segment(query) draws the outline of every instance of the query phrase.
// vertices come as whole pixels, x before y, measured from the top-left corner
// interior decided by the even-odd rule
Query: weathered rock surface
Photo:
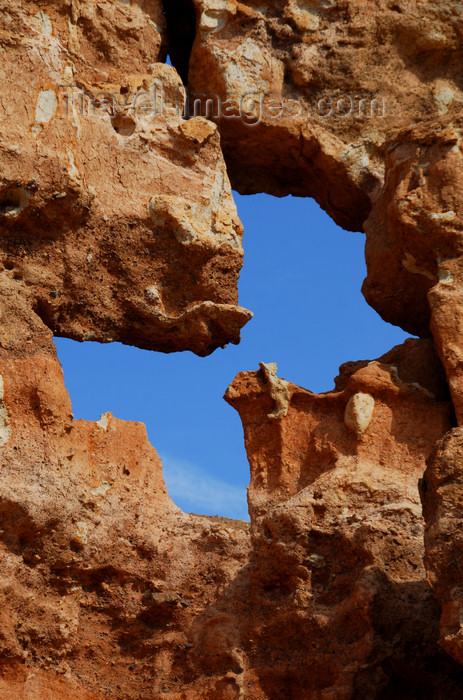
[[[430,460],[421,487],[426,525],[425,543],[426,547],[426,562],[429,582],[442,606],[442,614],[440,626],[440,642],[445,650],[459,662],[463,664],[463,633],[462,629],[463,609],[463,552],[462,529],[463,522],[462,429],[458,428],[447,434],[438,444],[435,452]]]
[[[452,410],[446,396],[445,380],[431,341],[408,341],[374,362],[349,363],[342,367],[333,392],[317,395],[290,383],[286,417],[276,420],[271,416],[275,401],[273,388],[262,372],[239,374],[225,396],[242,418],[251,473],[249,493],[253,546],[256,559],[253,585],[266,592],[267,606],[254,603],[255,627],[261,631],[260,644],[266,647],[272,671],[266,670],[268,697],[323,698],[376,698],[443,697],[442,681],[453,698],[462,692],[460,671],[445,661],[436,644],[439,609],[426,584],[423,562],[423,524],[417,484],[439,433],[444,434],[452,424]],[[363,419],[361,437],[351,430],[345,408],[358,396],[369,397],[368,426]],[[356,403],[361,418],[365,419],[365,400]],[[267,641],[276,635],[279,645]]]
[[[0,694],[6,698],[86,698],[158,698],[167,686],[171,698],[181,698],[181,685],[196,687],[191,659],[192,622],[247,563],[248,524],[186,515],[172,503],[165,488],[160,460],[149,444],[143,424],[122,422],[107,413],[97,423],[74,421],[50,331],[29,310],[12,285],[1,294],[2,321],[10,331],[1,338],[0,367],[3,383],[0,413],[1,462],[3,477],[0,484],[0,532],[2,609],[0,627]]]
[[[339,0],[277,3],[195,0],[197,28],[190,63],[191,108],[202,99],[202,114],[213,105],[216,110],[226,159],[233,184],[242,192],[267,191],[277,195],[296,194],[313,196],[341,226],[367,231],[368,276],[364,286],[365,297],[384,318],[417,335],[429,335],[431,327],[451,388],[459,421],[463,419],[463,375],[461,321],[453,322],[461,306],[460,256],[462,247],[461,120],[463,97],[460,73],[463,16],[454,3]],[[212,95],[220,97],[222,112],[215,104]]]
[[[408,482],[416,506],[418,477],[425,470],[425,459],[432,451],[436,441],[452,427],[452,414],[444,376],[431,340],[409,340],[402,346],[398,346],[375,362],[348,363],[342,367],[333,392],[318,395],[289,383],[286,420],[275,420],[271,410],[275,404],[275,393],[272,386],[261,372],[240,374],[229,388],[224,398],[239,411],[243,424],[252,480],[249,495],[250,513],[257,516],[270,505],[292,497],[315,481],[325,472],[324,479],[336,477],[337,467],[355,472],[356,468],[375,471],[387,490],[392,483]],[[352,398],[368,396],[370,409],[368,424],[364,423],[361,437],[351,430],[352,413],[347,414]]]
[[[391,136],[415,122],[459,112],[463,101],[461,74],[463,19],[461,9],[451,0],[441,2],[404,0],[265,0],[192,0],[196,10],[196,36],[190,60],[189,85],[194,96],[214,94],[230,100],[218,122],[233,187],[244,193],[265,191],[279,196],[289,194],[313,196],[340,225],[360,231],[384,176],[384,142]],[[182,9],[187,3],[172,3]]]
[[[263,372],[239,375],[226,394],[242,415],[252,474],[250,492],[251,524],[183,514],[168,498],[158,458],[141,424],[124,423],[106,413],[97,423],[74,421],[49,329],[32,313],[12,281],[3,287],[0,304],[5,331],[0,344],[0,373],[4,381],[0,401],[1,466],[4,477],[0,483],[2,602],[0,645],[0,689],[4,697],[93,699],[98,697],[195,699],[366,698],[457,697],[463,686],[463,670],[437,646],[439,607],[426,583],[422,561],[424,533],[417,485],[436,440],[452,427],[452,411],[440,366],[431,341],[409,341],[374,363],[351,363],[343,367],[335,391],[317,396],[292,384],[280,385],[272,370],[271,385]],[[360,439],[345,423],[345,409],[351,397],[366,391],[375,402],[371,420]],[[275,383],[288,389],[287,414],[275,418]]]
[[[115,698],[241,700],[460,699],[463,694],[461,504],[462,436],[454,418],[463,421],[463,321],[461,314],[461,71],[462,14],[458,4],[381,0],[169,1],[164,15],[160,0],[25,0],[11,4],[0,0],[1,101],[0,176],[0,535],[2,608],[0,614],[0,696],[22,700]],[[221,151],[219,131],[233,184],[241,191],[314,196],[342,227],[366,230],[368,274],[364,294],[384,318],[426,338],[408,341],[375,361],[344,364],[333,391],[319,396],[279,378],[274,363],[261,363],[261,371],[238,375],[225,396],[241,415],[251,471],[249,494],[251,524],[181,513],[166,493],[161,463],[141,424],[120,422],[108,412],[97,422],[74,421],[51,335],[108,342],[116,340],[162,351],[191,350],[202,356],[228,342],[237,342],[250,313],[238,306],[237,281],[243,258],[242,233]],[[192,92],[228,97],[233,118],[182,120],[184,86],[175,69],[164,64],[168,33],[172,59]],[[418,491],[420,479],[427,536]]]
[[[232,183],[242,192],[267,191],[281,196],[288,193],[314,196],[341,226],[366,230],[368,275],[363,288],[367,301],[387,320],[419,336],[432,336],[446,373],[458,424],[463,423],[463,382],[462,141],[461,117],[463,98],[460,70],[463,21],[462,9],[451,2],[372,2],[345,0],[273,3],[256,1],[215,3],[208,0],[194,0],[197,25],[188,78],[194,98],[203,93],[203,106],[212,92],[233,102],[235,119],[221,115],[218,121]],[[461,514],[459,490],[461,459],[458,432],[443,442],[428,468],[424,498],[427,524],[426,548],[430,582],[443,606],[440,642],[457,660],[461,661]],[[294,469],[296,451],[303,465],[320,465],[320,454],[312,454],[304,437],[320,427],[311,423],[289,441],[284,421],[279,432],[265,417],[268,406],[259,415],[230,390],[229,396],[243,414],[253,476],[249,502],[257,515],[272,499],[293,496],[306,468]],[[347,403],[345,417],[348,427],[364,444],[378,411],[368,398],[377,380],[371,377]],[[329,465],[338,459],[334,441],[319,439]],[[272,464],[271,477],[259,475],[259,464]],[[401,449],[395,441],[389,452],[400,460]],[[327,513],[336,508],[330,502]]]
[[[202,118],[184,122],[175,109],[161,111],[161,100],[182,101],[183,86],[174,69],[158,61],[164,57],[162,42],[164,19],[160,2],[123,4],[115,0],[100,3],[70,1],[57,3],[0,3],[0,40],[3,63],[0,155],[1,177],[0,185],[1,261],[5,273],[17,281],[17,290],[57,335],[108,342],[117,340],[150,349],[169,351],[189,349],[204,356],[223,344],[239,341],[240,329],[252,315],[237,305],[237,282],[242,262],[242,227],[236,212],[215,126]]]
[[[368,275],[363,288],[367,301],[387,320],[419,336],[433,335],[450,384],[458,420],[463,421],[462,290],[461,274],[463,189],[461,182],[462,146],[461,118],[463,95],[459,67],[462,57],[463,15],[453,2],[406,2],[351,0],[288,0],[284,3],[195,0],[196,37],[191,54],[189,76],[191,110],[202,103],[202,114],[214,107],[232,182],[242,192],[266,191],[277,195],[294,194],[313,196],[341,226],[366,231]]]
[[[363,290],[367,300],[385,320],[401,326],[411,333],[423,335],[430,332],[431,312],[428,296],[432,288],[431,300],[436,306],[436,285],[449,285],[454,281],[446,265],[452,265],[452,259],[461,253],[461,202],[462,198],[461,175],[462,154],[460,148],[462,140],[461,119],[443,119],[417,126],[402,133],[388,148],[385,170],[386,183],[365,225],[367,235],[366,254],[368,273]]]
[[[366,299],[386,320],[401,326],[412,333],[423,335],[433,334],[438,351],[446,371],[458,420],[463,420],[463,320],[461,316],[462,281],[463,223],[462,219],[463,189],[461,176],[463,159],[461,146],[463,137],[460,119],[447,119],[424,124],[404,132],[390,146],[386,162],[386,183],[364,226],[367,234],[366,253],[368,272],[363,288]]]

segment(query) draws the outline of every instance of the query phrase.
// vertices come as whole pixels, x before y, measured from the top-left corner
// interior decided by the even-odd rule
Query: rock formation
[[[279,2],[274,0],[192,0],[196,9],[196,36],[191,55],[189,82],[193,96],[203,100],[203,114],[209,94],[228,97],[235,107],[219,112],[223,147],[233,186],[243,193],[265,191],[278,196],[292,194],[315,197],[322,207],[343,227],[360,231],[384,178],[384,146],[389,137],[415,122],[455,114],[460,110],[463,99],[460,71],[462,55],[463,15],[451,0],[435,3],[430,0],[290,0]]]
[[[29,310],[13,284],[1,300],[5,327],[0,364],[3,381],[0,416],[3,465],[7,473],[0,486],[3,607],[1,629],[0,691],[4,697],[41,698],[52,693],[58,698],[194,698],[457,697],[463,683],[463,670],[438,648],[438,605],[425,580],[422,558],[423,523],[417,486],[435,442],[452,427],[452,411],[442,371],[430,340],[410,341],[376,361],[344,365],[334,391],[320,396],[288,383],[287,416],[272,417],[278,394],[263,371],[239,375],[226,394],[242,416],[252,476],[249,499],[252,524],[183,514],[167,496],[159,460],[141,424],[127,424],[105,413],[97,423],[74,421],[49,329]],[[360,439],[346,424],[346,409],[351,398],[363,393],[375,401],[371,421]]]
[[[447,119],[416,127],[403,133],[389,146],[386,162],[385,185],[374,205],[370,216],[365,225],[367,236],[366,252],[368,275],[363,287],[366,299],[386,319],[413,333],[424,336],[432,333],[447,376],[459,423],[463,418],[463,372],[461,302],[462,287],[461,283],[462,219],[463,190],[461,185],[462,143],[461,119]]]
[[[239,331],[252,314],[237,306],[237,281],[242,262],[242,228],[234,205],[215,126],[203,118],[185,122],[175,108],[162,111],[162,101],[182,101],[183,86],[174,69],[162,63],[163,14],[159,2],[145,2],[146,10],[107,0],[101,3],[71,0],[57,3],[0,3],[5,72],[2,117],[0,216],[2,227],[1,257],[6,274],[17,281],[18,292],[55,333],[80,340],[119,341],[161,351],[190,350],[203,355],[226,343],[239,341]]]
[[[290,383],[287,417],[271,419],[275,400],[271,385],[263,372],[242,373],[229,388],[225,398],[240,412],[251,470],[249,497],[254,563],[252,587],[257,599],[252,608],[252,627],[260,631],[258,649],[265,649],[266,660],[258,670],[260,683],[265,678],[263,696],[253,687],[247,697],[330,698],[434,698],[461,695],[462,671],[446,660],[436,644],[438,605],[427,584],[422,558],[423,522],[417,484],[438,434],[447,432],[453,421],[441,368],[431,340],[410,340],[373,362],[349,363],[342,367],[333,392],[317,395]],[[349,404],[358,396],[368,397],[367,406],[374,407],[360,437],[351,430]],[[356,405],[363,419],[365,400]]]
[[[440,642],[445,650],[463,664],[462,623],[463,600],[461,584],[463,575],[462,566],[462,539],[461,535],[462,517],[462,479],[461,470],[462,448],[462,429],[458,428],[448,433],[438,444],[421,483],[421,490],[427,527],[425,540],[426,550],[426,563],[429,575],[429,583],[436,593],[442,605],[442,614],[440,628]]]
[[[0,696],[20,700],[113,698],[243,700],[460,699],[463,695],[462,477],[463,357],[461,210],[461,44],[463,17],[457,3],[401,0],[245,0],[145,0],[22,0],[12,4],[0,0],[1,97],[0,284],[0,549],[1,553]],[[237,376],[224,397],[241,415],[251,472],[248,500],[252,524],[183,513],[168,497],[158,457],[141,424],[123,422],[107,413],[98,422],[74,421],[52,335],[104,342],[119,341],[166,352],[189,349],[202,356],[238,338],[251,313],[238,306],[237,282],[243,259],[242,229],[232,198],[229,177],[239,191],[312,196],[346,229],[365,230],[368,273],[363,289],[368,302],[387,320],[418,336],[375,360],[343,364],[334,390],[318,396],[279,377],[274,362]]]

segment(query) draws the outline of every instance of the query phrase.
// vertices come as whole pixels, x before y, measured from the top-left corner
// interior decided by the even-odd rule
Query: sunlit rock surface
[[[202,356],[229,342],[239,342],[240,329],[252,315],[238,306],[237,282],[242,262],[242,227],[236,212],[215,126],[203,119],[184,122],[181,109],[162,110],[162,100],[181,101],[185,90],[175,70],[163,63],[164,19],[160,3],[80,2],[0,3],[3,72],[0,153],[1,175],[0,190],[1,256],[6,276],[17,280],[17,290],[55,333],[79,340],[120,341],[166,352],[189,349]]]
[[[415,122],[457,113],[463,104],[461,73],[463,18],[460,7],[450,0],[441,2],[404,0],[244,0],[193,0],[197,19],[184,11],[184,17],[195,21],[196,33],[190,60],[189,87],[195,97],[215,95],[228,102],[221,111],[219,121],[223,146],[233,186],[243,193],[265,191],[278,196],[289,194],[313,196],[340,226],[360,230],[384,177],[384,145],[388,137]],[[185,7],[185,1],[173,0],[174,6]],[[187,52],[190,47],[183,34],[182,44]],[[207,97],[203,97],[203,114]]]
[[[360,700],[459,699],[463,696],[461,521],[461,423],[463,416],[461,289],[461,10],[456,3],[356,0],[220,1],[94,0],[0,2],[1,96],[0,177],[0,549],[1,555],[0,696],[22,700],[170,699],[175,700]],[[261,363],[259,371],[239,373],[225,395],[241,416],[251,473],[248,497],[251,523],[183,513],[168,497],[160,461],[141,424],[124,422],[106,412],[98,422],[75,421],[53,342],[53,333],[81,340],[119,341],[158,351],[190,350],[202,356],[238,338],[251,313],[238,306],[237,283],[243,259],[242,232],[227,175],[240,191],[313,196],[344,227],[367,233],[365,297],[384,318],[418,335],[377,360],[343,364],[333,392],[317,395],[278,376],[277,363]],[[227,119],[185,118],[198,96],[203,108],[210,93],[230,109]],[[164,63],[168,51],[176,68]]]
[[[121,422],[107,412],[98,422],[74,421],[49,329],[29,309],[12,282],[3,291],[0,310],[6,328],[1,341],[0,371],[3,381],[0,404],[1,478],[0,487],[2,586],[0,690],[5,698],[56,698],[196,698],[367,697],[457,697],[463,682],[463,671],[437,646],[439,607],[426,581],[423,563],[423,527],[417,484],[436,441],[452,427],[452,412],[443,374],[431,341],[409,341],[374,363],[351,363],[343,367],[334,392],[318,395],[289,383],[286,415],[272,416],[276,395],[263,371],[237,376],[226,397],[241,412],[251,470],[250,503],[251,523],[184,514],[167,496],[159,458],[148,442],[143,424]],[[371,420],[361,438],[345,424],[345,409],[352,397],[365,392],[375,400]]]

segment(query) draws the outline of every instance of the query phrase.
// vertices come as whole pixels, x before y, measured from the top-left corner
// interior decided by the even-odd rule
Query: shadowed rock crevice
[[[163,8],[167,23],[167,32],[169,44],[169,55],[173,65],[178,72],[185,86],[188,85],[189,66],[191,54],[196,35],[196,9],[193,0],[163,0]]]

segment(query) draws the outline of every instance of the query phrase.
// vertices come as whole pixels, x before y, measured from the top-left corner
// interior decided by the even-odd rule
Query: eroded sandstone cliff
[[[0,17],[3,54],[3,87],[0,213],[2,228],[1,253],[6,274],[18,281],[17,289],[53,332],[80,340],[120,341],[163,351],[190,350],[203,355],[228,342],[238,342],[240,329],[252,315],[237,305],[237,281],[242,262],[242,227],[236,212],[215,126],[203,119],[183,121],[181,109],[162,110],[162,101],[180,100],[184,88],[174,69],[158,61],[163,57],[162,41],[164,19],[159,2],[145,3],[145,9],[109,0],[102,2],[2,3]],[[143,91],[144,107],[129,108]]]
[[[190,90],[195,95],[231,96],[240,119],[226,118],[227,110],[219,121],[224,151],[233,185],[243,193],[263,191],[278,195],[292,194],[313,196],[341,226],[360,231],[384,178],[384,146],[389,137],[415,122],[459,112],[463,98],[460,72],[463,19],[460,6],[448,1],[435,3],[430,0],[243,0],[192,0],[196,10],[196,37],[192,51],[189,75]]]
[[[463,696],[461,520],[461,422],[463,413],[461,303],[461,39],[463,19],[459,3],[351,0],[248,0],[132,0],[24,0],[0,4],[1,91],[0,290],[0,549],[1,553],[0,694],[7,699],[90,698],[312,700],[458,698]],[[419,336],[376,360],[344,364],[333,391],[318,396],[279,377],[273,363],[237,376],[225,396],[241,415],[251,472],[249,499],[251,524],[182,513],[168,497],[158,457],[141,424],[126,423],[106,414],[97,422],[74,421],[52,335],[109,342],[116,340],[163,352],[189,349],[201,355],[234,341],[252,314],[238,305],[237,282],[243,258],[241,230],[226,169],[239,191],[312,196],[345,228],[366,230],[368,275],[363,293],[384,318]],[[206,105],[210,93],[229,109],[215,119],[185,118],[182,106]],[[178,71],[164,62],[168,50]]]
[[[249,499],[252,524],[184,514],[170,500],[164,484],[161,464],[141,424],[127,424],[106,413],[97,423],[74,421],[49,329],[25,305],[12,284],[2,298],[2,318],[9,331],[2,340],[1,449],[5,473],[0,486],[3,608],[1,619],[0,690],[5,697],[41,698],[52,693],[59,698],[241,698],[458,697],[463,681],[463,671],[437,646],[439,607],[426,581],[423,563],[423,525],[417,484],[437,441],[453,426],[453,413],[440,364],[430,340],[410,341],[374,362],[350,363],[342,368],[335,391],[319,396],[288,383],[286,416],[275,415],[275,389],[262,371],[239,375],[225,396],[242,416],[252,477]],[[347,409],[353,398],[363,395],[372,399],[365,417],[364,404]]]

